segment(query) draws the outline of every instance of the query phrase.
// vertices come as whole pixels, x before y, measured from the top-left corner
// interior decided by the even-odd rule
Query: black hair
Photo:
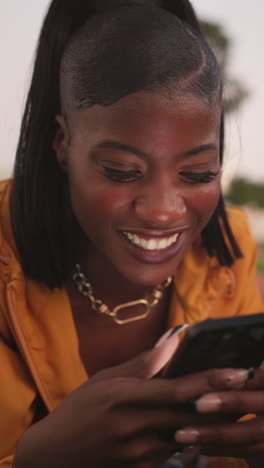
[[[218,65],[213,53],[201,36],[197,37],[195,31],[182,22],[178,17],[165,10],[153,5],[132,2],[94,15],[73,36],[66,47],[62,58],[60,70],[60,81],[61,101],[63,108],[73,107],[86,108],[95,105],[107,106],[130,94],[140,91],[163,89],[170,93],[176,90],[186,95],[188,92],[207,101],[209,105],[214,102],[221,88],[221,81]]]
[[[219,88],[219,73],[215,58],[202,36],[197,18],[189,0],[132,1],[112,0],[52,0],[43,24],[38,44],[32,79],[26,103],[16,157],[11,195],[11,216],[16,243],[23,271],[28,277],[45,284],[51,288],[62,287],[75,266],[82,257],[87,240],[71,209],[67,177],[59,166],[53,147],[54,138],[58,129],[55,119],[56,115],[60,114],[62,105],[88,106],[100,100],[102,105],[106,105],[131,92],[149,87],[158,88],[169,86],[175,87],[175,83],[184,83],[185,89],[202,96],[206,99],[213,98]],[[173,68],[173,73],[169,74],[168,63],[164,62],[163,73],[156,73],[153,79],[144,81],[145,74],[130,81],[103,95],[102,86],[96,87],[96,77],[102,79],[98,74],[98,66],[94,55],[93,85],[89,88],[83,86],[80,72],[76,81],[74,73],[79,70],[87,74],[83,49],[76,55],[76,44],[81,46],[89,37],[92,42],[91,31],[95,28],[108,33],[119,20],[119,13],[127,7],[131,13],[128,17],[133,17],[136,8],[146,8],[155,18],[159,17],[164,31],[164,22],[175,28],[175,39],[181,30],[181,36],[185,38],[190,51],[193,46],[196,51],[195,55],[182,54],[185,66]],[[222,194],[216,209],[210,221],[202,233],[203,244],[209,255],[217,257],[220,264],[230,266],[242,254],[229,225]],[[224,144],[224,119],[222,115],[221,131],[220,158],[222,163]],[[65,80],[65,85],[60,86],[61,79]],[[173,45],[174,51],[177,45],[174,39]],[[172,52],[166,51],[167,57]]]

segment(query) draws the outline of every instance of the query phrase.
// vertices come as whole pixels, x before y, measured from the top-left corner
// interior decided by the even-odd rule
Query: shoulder
[[[7,237],[7,227],[10,221],[9,196],[10,189],[11,183],[10,181],[0,181],[0,261],[5,259],[7,252],[7,246],[8,242]]]
[[[230,225],[233,233],[242,252],[243,258],[251,257],[252,255],[256,256],[257,250],[256,242],[252,234],[250,224],[248,218],[246,214],[243,210],[236,208],[232,207],[228,207],[227,212]],[[234,263],[240,263],[240,265],[242,260],[238,261]]]
[[[252,235],[247,217],[243,211],[235,208],[228,208],[227,212],[230,226],[242,253],[242,257],[237,259],[231,267],[220,265],[217,258],[209,256],[200,241],[195,243],[185,255],[174,276],[174,285],[171,306],[171,322],[173,326],[183,323],[195,323],[210,318],[216,318],[257,313],[264,309],[256,278],[256,269],[257,247]]]
[[[257,313],[263,310],[263,304],[257,280],[257,268],[256,268],[258,253],[258,249],[257,244],[251,232],[249,221],[246,214],[241,210],[234,208],[228,208],[228,215],[231,228],[242,253],[242,257],[236,260],[230,270],[233,274],[234,280],[232,291],[230,304],[233,308],[229,310],[231,315],[242,315],[246,314]],[[224,306],[228,308],[228,303],[226,302]]]
[[[9,204],[9,200],[11,184],[11,179],[7,180],[0,181],[0,236],[2,233],[2,228],[4,223],[4,219],[5,205],[8,204]]]
[[[239,209],[231,207],[227,207],[227,214],[230,227],[242,253],[242,258],[235,260],[234,265],[242,262],[244,265],[244,259],[254,251],[256,251],[256,243],[251,233],[249,222],[245,213]],[[204,272],[207,277],[207,270],[211,272],[213,270],[230,270],[230,268],[220,265],[219,262],[215,256],[209,256],[202,243],[201,238],[199,238],[193,243],[192,247],[188,250],[183,259],[183,268],[190,272],[195,272],[200,275]]]
[[[9,208],[11,185],[11,180],[3,180],[5,181],[0,181],[0,247],[3,242],[6,234],[8,225],[10,222],[10,206]]]
[[[20,265],[18,260],[17,251],[13,234],[11,219],[10,206],[10,196],[12,181],[10,180],[6,180],[4,181],[0,181],[0,280],[5,282],[13,276],[12,273],[20,269]]]
[[[243,234],[249,235],[250,233],[250,228],[248,218],[246,214],[243,210],[231,206],[227,206],[227,213],[230,224],[233,231],[235,235],[242,235],[243,238]]]

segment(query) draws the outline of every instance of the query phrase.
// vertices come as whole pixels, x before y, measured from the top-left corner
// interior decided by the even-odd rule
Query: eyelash
[[[221,171],[214,172],[209,170],[201,173],[187,172],[187,171],[179,173],[186,179],[186,182],[191,184],[200,183],[209,183],[215,179],[219,173]]]
[[[118,183],[128,182],[132,182],[140,179],[144,176],[140,171],[136,170],[126,171],[115,169],[108,167],[104,167],[105,176],[111,180]],[[207,171],[201,173],[197,173],[185,171],[180,173],[181,176],[183,176],[187,183],[193,184],[198,183],[209,183],[215,179],[219,172]]]
[[[142,173],[138,170],[124,171],[108,167],[104,167],[105,175],[108,178],[115,182],[121,182],[119,183],[126,182],[131,182],[139,179],[143,177]]]

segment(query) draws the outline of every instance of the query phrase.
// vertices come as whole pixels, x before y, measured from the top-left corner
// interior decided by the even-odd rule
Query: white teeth
[[[131,241],[135,243],[137,245],[141,244],[140,243],[140,238],[136,235],[133,236],[132,234],[132,238]]]
[[[147,242],[144,238],[142,241],[141,239],[141,244],[143,248],[147,249],[148,245],[148,240]]]
[[[161,240],[159,245],[161,249],[166,248],[167,244],[167,241],[163,239],[164,240]]]
[[[147,243],[147,250],[156,250],[158,246],[158,242],[155,240],[149,240]]]
[[[161,250],[166,248],[170,246],[174,243],[175,243],[177,239],[179,234],[178,233],[165,239],[158,240],[157,238],[153,238],[148,240],[140,238],[139,236],[128,232],[123,232],[124,235],[128,238],[130,242],[146,250],[152,251],[157,250]]]

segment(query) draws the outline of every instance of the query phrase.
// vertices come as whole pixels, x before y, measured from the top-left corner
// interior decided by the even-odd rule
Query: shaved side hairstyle
[[[62,105],[71,105],[81,108],[94,105],[109,106],[124,96],[143,90],[175,92],[189,93],[201,98],[210,104],[215,101],[221,87],[221,83],[218,65],[214,55],[202,37],[184,23],[176,16],[163,9],[148,5],[130,4],[95,15],[85,23],[69,42],[63,54],[60,71],[60,85]]]
[[[42,27],[37,49],[34,69],[23,118],[18,146],[11,193],[11,215],[16,244],[24,273],[32,279],[43,283],[52,289],[63,287],[74,267],[83,258],[87,239],[72,211],[67,177],[58,164],[53,145],[57,131],[56,114],[67,114],[68,109],[81,109],[96,105],[107,106],[130,94],[140,91],[151,91],[171,94],[177,92],[186,97],[195,96],[203,100],[208,106],[212,106],[221,95],[222,85],[219,68],[215,57],[202,34],[193,8],[188,0],[125,1],[119,0],[52,0]],[[215,256],[221,265],[231,266],[242,254],[229,225],[222,195],[221,194],[216,210],[202,233],[203,245],[209,256]],[[220,159],[222,165],[224,148],[224,118],[222,114],[220,142]]]

